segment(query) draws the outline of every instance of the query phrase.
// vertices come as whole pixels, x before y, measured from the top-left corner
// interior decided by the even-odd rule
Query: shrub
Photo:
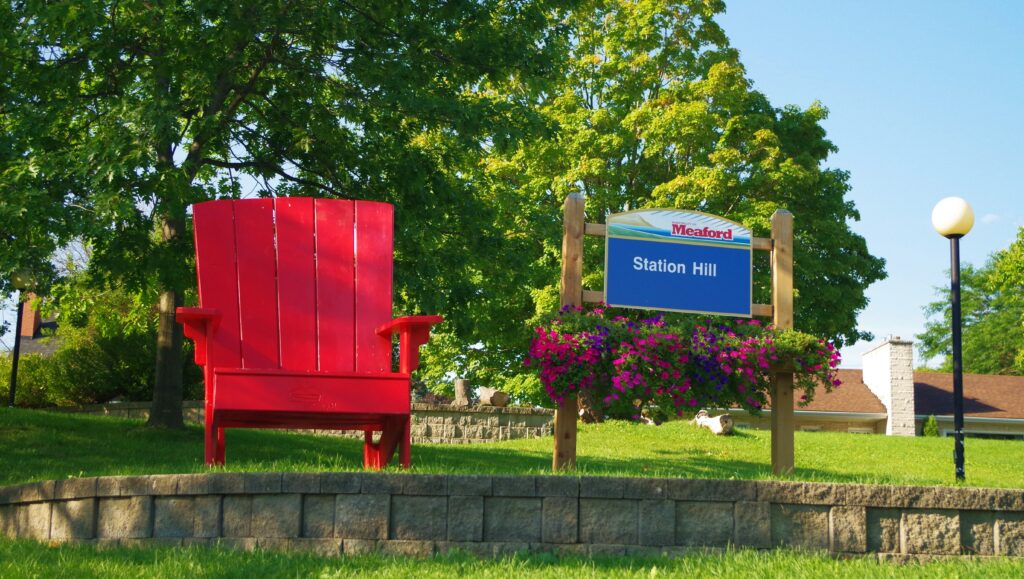
[[[930,415],[926,420],[923,426],[922,434],[926,437],[936,437],[940,436],[940,434],[936,417],[934,415]]]

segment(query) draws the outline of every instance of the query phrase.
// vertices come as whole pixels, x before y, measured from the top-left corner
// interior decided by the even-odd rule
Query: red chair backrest
[[[213,368],[250,368],[304,371],[381,373],[391,371],[391,341],[374,333],[376,328],[392,319],[393,206],[380,202],[301,198],[218,200],[193,205],[199,299],[201,308],[217,308],[222,316],[212,338],[207,363]]]

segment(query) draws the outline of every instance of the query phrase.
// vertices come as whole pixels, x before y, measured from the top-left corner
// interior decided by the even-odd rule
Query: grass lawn
[[[204,472],[202,429],[194,426],[180,432],[144,429],[139,422],[113,418],[0,408],[0,485],[79,476]],[[579,474],[593,475],[750,479],[770,479],[770,432],[744,429],[732,437],[717,437],[682,420],[657,427],[621,422],[580,426],[578,441]],[[798,480],[919,485],[954,485],[951,438],[913,438],[855,434],[796,432],[796,473],[790,478]],[[228,430],[227,469],[234,471],[338,471],[362,469],[362,441],[273,431]],[[413,445],[413,473],[550,474],[552,440],[548,438],[473,445]],[[967,439],[966,448],[967,485],[983,487],[1024,488],[1024,441]]]
[[[310,555],[277,553],[262,551],[247,553],[217,548],[121,548],[98,550],[88,545],[49,546],[33,542],[0,539],[0,576],[7,578],[26,577],[192,577],[308,577],[331,578],[368,577],[502,577],[603,577],[652,579],[658,577],[854,577],[863,578],[886,577],[1019,577],[1024,575],[1024,560],[999,559],[966,561],[950,560],[901,565],[881,564],[870,558],[836,560],[825,555],[782,550],[767,552],[745,550],[714,553],[696,552],[680,558],[558,558],[548,555],[519,555],[498,560],[481,560],[463,553],[452,553],[423,560],[372,555],[325,558]]]

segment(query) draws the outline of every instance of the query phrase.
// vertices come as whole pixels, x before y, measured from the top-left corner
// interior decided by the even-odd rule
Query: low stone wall
[[[460,408],[445,405],[413,403],[411,435],[413,443],[441,443],[456,444],[490,442],[501,440],[552,436],[553,431],[553,410],[528,408],[479,406]],[[150,402],[123,402],[56,409],[63,412],[92,414],[144,420],[148,418]],[[185,401],[183,411],[186,422],[202,424],[204,417],[203,401]],[[349,437],[362,439],[363,431],[342,431],[316,430],[311,432],[317,434]]]
[[[520,551],[578,554],[680,554],[694,548],[740,546],[756,548],[797,547],[848,555],[874,554],[883,559],[928,558],[936,556],[1024,556],[1024,493],[1018,490],[851,485],[783,482],[548,476],[523,477],[362,473],[216,473],[67,479],[0,488],[0,532],[8,537],[101,544],[221,544],[237,547],[311,551],[331,555],[378,552],[424,556],[456,548],[489,557]]]

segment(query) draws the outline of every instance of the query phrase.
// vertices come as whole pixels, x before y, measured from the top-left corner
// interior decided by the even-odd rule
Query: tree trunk
[[[183,331],[181,326],[175,322],[175,311],[177,307],[183,305],[182,290],[165,287],[160,290],[159,301],[159,320],[157,332],[157,346],[153,400],[147,426],[167,428],[183,428],[183,372],[182,359]],[[180,241],[185,219],[183,214],[180,218],[162,219],[161,232],[164,243],[173,244]]]

